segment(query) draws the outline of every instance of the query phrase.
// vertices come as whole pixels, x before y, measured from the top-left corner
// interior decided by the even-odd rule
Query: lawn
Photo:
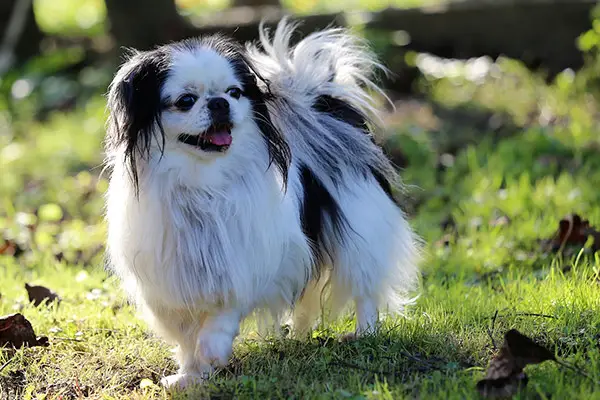
[[[440,60],[416,58],[424,73],[418,98],[398,100],[396,111],[388,114],[386,134],[379,139],[400,167],[408,191],[400,194],[413,226],[426,242],[420,296],[405,318],[384,320],[380,333],[351,342],[338,341],[339,334],[354,329],[351,315],[316,331],[305,342],[279,337],[259,337],[249,320],[238,338],[230,364],[207,383],[175,398],[216,398],[480,399],[476,388],[507,330],[515,328],[581,371],[575,372],[550,361],[526,367],[529,382],[517,399],[600,399],[600,258],[594,252],[594,240],[553,251],[546,240],[553,237],[563,217],[576,213],[600,228],[600,121],[597,70],[592,62],[581,73],[564,72],[549,83],[512,61],[446,64],[446,76],[430,75],[427,69]],[[50,346],[0,351],[0,399],[63,399],[80,398],[117,399],[153,399],[167,396],[157,382],[177,369],[168,347],[150,332],[126,302],[116,280],[105,272],[103,262],[103,198],[107,177],[102,175],[102,143],[105,114],[102,91],[113,70],[104,67],[88,68],[74,78],[57,76],[40,80],[35,73],[52,61],[10,75],[1,85],[0,128],[0,315],[20,312],[31,322],[38,336],[48,336]],[[31,305],[24,284],[48,286],[61,297],[60,303]],[[59,101],[69,89],[79,94],[67,107]],[[589,36],[593,52],[599,36]]]

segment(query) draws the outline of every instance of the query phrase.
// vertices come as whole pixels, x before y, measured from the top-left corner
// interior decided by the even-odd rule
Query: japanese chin
[[[417,259],[420,247],[392,193],[399,183],[394,168],[372,137],[381,122],[374,99],[379,89],[371,78],[374,71],[382,67],[365,44],[341,28],[312,33],[295,45],[289,43],[296,26],[283,19],[272,34],[261,26],[259,43],[242,45],[222,36],[188,39],[142,52],[132,51],[109,87],[106,160],[112,171],[107,196],[108,262],[154,331],[176,346],[175,353],[180,369],[177,374],[163,378],[163,384],[183,386],[205,379],[215,367],[227,364],[241,322],[252,313],[263,321],[287,322],[296,334],[306,334],[317,322],[334,317],[353,304],[356,318],[356,334],[375,331],[380,313],[401,313],[418,281]]]

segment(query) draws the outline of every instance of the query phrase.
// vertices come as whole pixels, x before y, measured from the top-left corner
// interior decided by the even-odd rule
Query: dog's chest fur
[[[210,190],[181,185],[175,174],[158,173],[145,181],[138,200],[134,195],[127,179],[114,174],[112,185],[120,188],[109,191],[109,202],[120,202],[120,206],[109,207],[109,244],[122,260],[112,260],[118,272],[134,283],[134,294],[142,296],[146,303],[162,304],[173,308],[232,303],[252,308],[263,302],[273,301],[273,295],[291,303],[309,278],[311,263],[309,246],[298,222],[295,188],[290,186],[285,195],[275,177],[266,180],[264,172],[257,176],[248,170],[244,175],[222,190]],[[281,287],[292,287],[286,294]]]

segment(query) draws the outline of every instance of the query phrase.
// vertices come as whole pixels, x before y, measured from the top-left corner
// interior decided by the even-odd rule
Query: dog
[[[356,336],[376,331],[381,313],[401,313],[418,284],[419,239],[409,225],[393,194],[401,185],[394,167],[374,140],[374,133],[382,126],[377,100],[383,93],[372,77],[383,68],[367,45],[344,29],[330,28],[310,34],[293,46],[290,41],[298,26],[284,18],[272,32],[261,24],[258,43],[241,44],[223,35],[188,39],[140,52],[132,49],[107,90],[108,123],[105,142],[106,162],[112,172],[106,197],[107,261],[152,329],[175,346],[178,373],[162,379],[163,385],[182,387],[205,380],[213,370],[227,364],[242,320],[254,313],[260,321],[289,322],[293,334],[304,335],[320,321],[333,318],[353,304],[356,318]]]

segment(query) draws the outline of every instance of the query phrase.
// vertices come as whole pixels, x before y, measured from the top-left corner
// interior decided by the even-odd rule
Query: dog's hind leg
[[[320,318],[324,317],[323,313],[325,312],[324,308],[325,304],[324,298],[326,294],[324,291],[329,279],[329,271],[323,271],[318,279],[311,280],[305,288],[300,298],[295,305],[292,312],[292,316],[289,322],[293,336],[300,338],[306,336],[315,326]]]
[[[336,298],[345,299],[352,299],[356,308],[356,334],[361,334],[376,331],[380,312],[401,313],[410,291],[414,289],[418,278],[417,259],[417,241],[400,210],[375,181],[367,179],[361,182],[357,181],[348,189],[348,193],[340,193],[338,200],[344,219],[343,224],[339,225],[337,235],[327,235],[332,244],[334,256],[332,274],[332,303],[336,303]]]

